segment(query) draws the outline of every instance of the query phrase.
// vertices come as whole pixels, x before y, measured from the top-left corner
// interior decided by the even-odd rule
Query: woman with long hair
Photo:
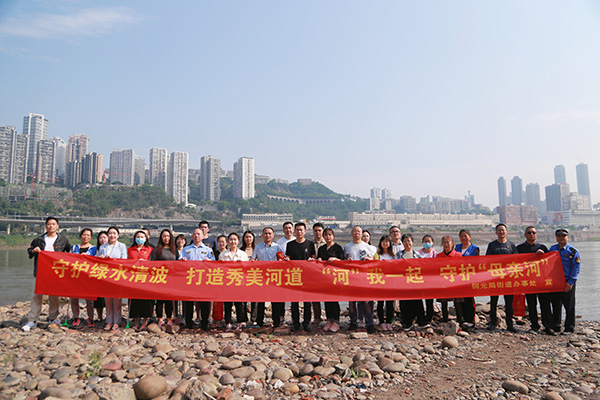
[[[77,254],[83,254],[92,256],[96,255],[98,248],[90,243],[93,236],[92,230],[88,228],[84,228],[80,233],[80,244],[76,244],[72,249],[72,253]],[[71,324],[74,327],[79,327],[81,323],[80,315],[79,302],[79,298],[71,298],[70,301],[73,317]],[[86,299],[86,306],[88,318],[88,327],[94,327],[93,317],[94,313],[94,301],[90,299]]]
[[[168,229],[163,229],[160,233],[157,244],[150,256],[150,260],[155,260],[174,261],[178,258],[177,254],[178,254],[174,238],[172,232]],[[163,307],[167,320],[167,325],[172,325],[173,310],[174,302],[173,300],[156,300],[156,315],[159,327],[163,325]]]
[[[126,246],[122,243],[118,241],[119,235],[119,229],[113,225],[107,231],[108,242],[100,246],[97,256],[103,258],[127,259],[128,255]],[[106,308],[106,323],[105,330],[118,330],[122,317],[121,313],[122,303],[122,298],[105,298]]]
[[[462,299],[462,302],[457,303],[457,318],[460,314],[462,317],[464,329],[469,329],[473,327],[475,322],[475,301],[474,297],[467,297]],[[461,243],[457,243],[454,249],[464,257],[469,256],[480,256],[480,251],[479,247],[471,243],[471,235],[469,230],[465,229],[461,229],[459,232],[459,238]]]
[[[242,236],[242,243],[240,249],[245,252],[250,259],[253,255],[254,249],[256,247],[255,240],[255,235],[252,231],[248,231],[244,232]],[[250,317],[253,325],[257,325],[258,317],[258,302],[251,302],[251,308]]]
[[[239,236],[236,232],[232,232],[227,236],[228,245],[228,249],[220,253],[219,257],[219,261],[249,261],[249,258],[246,252],[238,248],[239,240]],[[235,302],[236,314],[236,320],[240,327],[244,327],[248,321],[247,306],[245,302]],[[224,302],[224,316],[227,330],[231,330],[233,328],[231,315],[233,303],[231,302]]]
[[[392,322],[394,315],[394,300],[377,300],[377,311],[379,322],[379,327],[381,331],[393,331]],[[380,239],[374,259],[383,260],[392,260],[396,258],[393,251],[392,241],[389,235],[383,235]]]
[[[319,261],[332,261],[345,259],[344,250],[339,244],[335,243],[335,234],[332,228],[326,228],[323,232],[323,237],[326,243],[319,248],[317,256]],[[339,324],[340,312],[340,307],[339,302],[325,302],[325,310],[327,322],[323,329],[324,331],[337,332],[340,328]]]
[[[152,300],[138,299],[131,299],[129,306],[129,318],[133,318],[133,328],[136,330],[144,330],[147,326],[148,320],[152,315]],[[128,249],[128,253],[129,259],[140,260],[149,260],[153,249],[148,244],[147,235],[144,230],[137,230],[133,236],[134,241]],[[140,326],[139,324],[140,318],[142,322]]]

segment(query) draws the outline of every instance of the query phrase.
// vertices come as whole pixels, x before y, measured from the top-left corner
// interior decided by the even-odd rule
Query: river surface
[[[576,312],[582,319],[600,321],[600,301],[597,294],[600,289],[600,246],[600,242],[576,242],[572,244],[581,252],[582,266],[576,288]],[[0,250],[0,305],[13,304],[19,301],[26,301],[31,299],[34,284],[33,271],[33,262],[29,259],[25,250]],[[487,302],[489,298],[481,297],[476,301]],[[481,253],[485,254],[485,248],[481,248]]]

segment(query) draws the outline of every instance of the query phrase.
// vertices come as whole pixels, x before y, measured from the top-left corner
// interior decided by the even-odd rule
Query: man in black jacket
[[[58,233],[59,224],[57,218],[53,217],[48,217],[45,222],[46,232],[42,235],[34,239],[28,249],[29,258],[34,258],[34,277],[36,277],[37,269],[38,256],[41,251],[71,252],[71,245],[66,236]],[[42,305],[42,294],[38,294],[34,292],[31,302],[30,311],[28,315],[28,323],[24,325],[21,329],[27,332],[36,326],[40,316]],[[58,296],[49,296],[49,313],[48,320],[57,322],[59,307]]]

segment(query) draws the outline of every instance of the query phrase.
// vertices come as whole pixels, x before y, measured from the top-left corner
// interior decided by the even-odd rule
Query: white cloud
[[[589,126],[593,126],[600,125],[600,110],[581,109],[577,110],[562,111],[553,113],[537,115],[530,118],[531,121],[546,124],[577,124]]]
[[[72,39],[82,36],[97,36],[111,32],[141,21],[148,17],[139,15],[131,9],[122,7],[102,8],[89,9],[66,15],[54,14],[41,14],[16,18],[8,18],[0,24],[0,34],[32,38],[63,38]]]

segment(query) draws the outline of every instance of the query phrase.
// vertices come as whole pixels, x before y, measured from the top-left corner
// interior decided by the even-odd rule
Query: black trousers
[[[562,313],[562,307],[564,307],[566,315],[565,314],[564,331],[567,332],[573,332],[575,324],[575,293],[576,285],[575,284],[570,292],[559,292],[551,293],[552,299],[551,301],[552,305],[554,329],[555,331],[559,332],[561,327]]]
[[[427,324],[426,318],[422,300],[400,300],[400,306],[401,322],[404,328],[410,327],[415,319],[416,319],[418,325],[422,326]]]
[[[204,329],[208,328],[211,305],[211,302],[197,302],[199,306],[201,318],[201,328]],[[190,301],[185,301],[183,302],[185,321],[186,326],[189,330],[193,328],[193,323],[194,303],[196,302]]]
[[[258,326],[263,326],[264,322],[265,308],[265,303],[253,302],[251,305],[252,310],[251,312],[253,320]]]
[[[272,303],[272,312],[273,326],[275,327],[279,327],[281,323],[281,319],[285,316],[285,303],[282,303],[278,302],[276,303]]]
[[[380,324],[385,323],[391,323],[394,316],[394,300],[388,300],[386,301],[377,301],[377,309],[378,319]]]
[[[248,318],[247,309],[246,303],[238,302],[232,303],[234,302],[224,302],[224,318],[226,323],[231,323],[232,321],[231,314],[232,316],[232,308],[235,303],[236,315],[236,321],[239,323],[244,322],[248,322]]]
[[[505,307],[506,321],[507,327],[513,327],[513,303],[514,295],[504,295]],[[499,296],[491,296],[490,313],[490,319],[492,324],[497,325],[498,322],[497,317],[497,307]]]
[[[312,318],[312,304],[309,302],[304,302],[303,319],[303,325],[310,325]],[[294,325],[300,325],[300,320],[299,303],[297,302],[292,302],[291,305],[292,318]]]
[[[339,322],[340,314],[340,307],[339,302],[325,302],[325,307],[326,317],[328,321]]]
[[[164,305],[164,310],[167,318],[172,318],[173,314],[173,305],[174,301],[170,300],[157,300],[156,303],[156,315],[159,319],[162,318],[163,314],[163,307]]]

